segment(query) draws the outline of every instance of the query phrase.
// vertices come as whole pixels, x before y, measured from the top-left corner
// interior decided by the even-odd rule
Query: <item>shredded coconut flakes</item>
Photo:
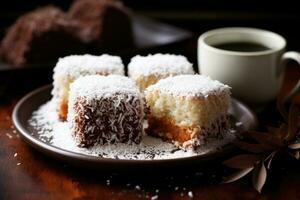
[[[59,59],[54,69],[54,77],[59,76],[69,76],[75,78],[79,77],[83,74],[95,74],[101,72],[105,72],[111,74],[115,74],[124,75],[124,66],[120,57],[118,56],[113,56],[106,54],[104,54],[100,56],[86,54],[84,55],[72,55],[64,57]]]
[[[157,91],[155,90],[165,93],[177,96],[190,97],[202,97],[200,96],[206,97],[211,94],[218,94],[222,92],[230,93],[230,87],[216,80],[213,80],[207,76],[201,75],[180,75],[173,77],[169,77],[165,79],[159,80],[156,84],[152,85],[146,89],[146,92]]]
[[[73,96],[77,97],[78,96],[83,96],[88,100],[92,100],[96,99],[100,97],[106,96],[106,97],[115,95],[116,93],[127,94],[132,94],[138,96],[139,92],[135,85],[135,83],[130,79],[124,76],[116,75],[103,76],[95,75],[91,75],[87,76],[81,77],[75,81],[71,84],[70,91],[70,99],[74,98]]]
[[[194,74],[193,65],[188,61],[186,57],[180,55],[166,54],[157,54],[151,55],[151,54],[147,56],[142,56],[138,55],[132,58],[131,61],[128,66],[128,72],[129,76],[133,77],[140,76],[146,76],[154,74]]]
[[[92,156],[96,156],[104,158],[122,159],[141,160],[171,159],[194,156],[208,153],[208,152],[217,150],[224,145],[227,144],[235,138],[235,135],[228,133],[225,136],[222,140],[212,139],[195,151],[191,150],[182,150],[170,143],[162,141],[161,139],[145,135],[143,135],[142,140],[140,144],[130,144],[122,143],[99,145],[87,148],[78,147],[74,139],[71,135],[71,132],[68,123],[59,121],[55,109],[55,105],[53,101],[49,101],[34,112],[29,122],[30,126],[36,131],[40,140],[53,146],[76,153]]]

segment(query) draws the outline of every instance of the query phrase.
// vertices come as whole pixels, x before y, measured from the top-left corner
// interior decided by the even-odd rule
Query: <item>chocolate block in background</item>
[[[68,12],[69,17],[77,24],[77,29],[76,33],[81,40],[91,45],[93,51],[99,51],[103,52],[108,51],[122,49],[126,49],[134,46],[133,32],[132,27],[132,22],[129,11],[120,1],[106,0],[76,0],[71,6]]]
[[[2,40],[0,53],[3,60],[12,66],[17,67],[25,66],[27,64],[36,64],[47,63],[52,61],[56,61],[58,57],[76,53],[83,53],[86,49],[82,42],[72,33],[72,29],[74,29],[74,24],[69,21],[67,16],[58,8],[52,6],[48,6],[33,11],[20,17],[8,30],[7,34]]]
[[[53,6],[48,6],[37,9],[21,16],[17,20],[8,30],[2,41],[0,53],[3,61],[13,66],[19,67],[34,64],[50,63],[55,63],[59,57],[74,54],[92,53],[96,54],[105,53],[112,53],[113,50],[127,49],[134,46],[133,38],[132,23],[129,16],[129,12],[120,1],[102,0],[77,0],[71,5],[69,13],[65,13],[61,10]]]
[[[124,28],[122,28],[127,22],[122,24],[118,24],[116,36],[117,38],[111,41],[111,46],[118,49],[116,49],[104,52],[121,56],[126,65],[132,57],[138,54],[145,55],[158,52],[165,53],[183,54],[189,56],[186,53],[187,41],[190,41],[192,35],[189,31],[162,23],[136,14],[134,13],[130,15],[132,26],[134,46],[126,49],[117,46],[132,42],[129,35],[122,33]],[[0,59],[0,99],[4,99],[12,93],[21,95],[41,85],[53,82],[52,81],[52,70],[58,60],[47,61],[45,60],[41,63],[27,63],[23,65],[25,67],[14,68],[2,59]],[[56,2],[50,0],[38,1],[33,0],[25,3],[13,0],[4,5],[0,6],[0,17],[1,21],[0,28],[0,36],[2,40],[9,27],[21,16],[32,10],[49,4],[53,4],[58,7],[67,12],[73,1],[69,0]],[[70,35],[75,35],[77,24],[73,22],[70,24],[65,24],[71,32]],[[94,51],[91,51],[90,45],[87,46],[88,50],[85,51],[86,46],[84,46],[84,53],[91,53],[97,55],[102,54],[101,50],[97,50],[93,47]],[[120,12],[124,14],[129,12],[127,11],[123,12],[118,9],[120,7],[111,5],[107,7],[114,7],[106,10],[116,10],[113,12]],[[49,48],[42,47],[45,49],[34,50],[39,54],[47,52]],[[61,41],[59,42],[52,43],[49,45],[60,45],[66,41]],[[118,40],[122,40],[119,44],[114,45]],[[75,1],[74,5],[81,1]],[[110,43],[105,40],[106,45]],[[94,0],[96,2],[102,0]],[[58,13],[62,13],[61,9]],[[105,23],[110,23],[110,20]],[[128,20],[129,16],[125,19]],[[108,32],[104,34],[109,34]]]

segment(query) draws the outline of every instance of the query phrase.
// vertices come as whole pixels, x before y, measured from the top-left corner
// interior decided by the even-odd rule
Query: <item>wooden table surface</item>
[[[186,169],[181,169],[168,176],[154,174],[149,171],[139,174],[132,172],[117,175],[113,173],[72,167],[66,164],[51,159],[30,147],[19,138],[18,133],[12,124],[11,115],[13,108],[19,97],[11,95],[5,103],[0,104],[0,199],[41,199],[45,200],[50,199],[154,199],[190,199],[190,198],[207,200],[218,199],[269,199],[292,200],[300,199],[300,166],[299,162],[289,158],[282,158],[275,161],[274,167],[269,173],[265,187],[262,192],[262,194],[258,194],[251,186],[251,178],[247,177],[237,182],[229,184],[219,184],[219,182],[226,171],[221,165],[214,164],[207,169],[200,169],[192,173],[187,173]],[[287,70],[286,77],[280,95],[284,95],[293,85],[300,76],[300,68],[295,65],[291,65]],[[300,95],[294,99],[300,104]],[[270,113],[263,113],[261,116],[274,115]],[[268,117],[264,117],[265,123],[268,123]]]

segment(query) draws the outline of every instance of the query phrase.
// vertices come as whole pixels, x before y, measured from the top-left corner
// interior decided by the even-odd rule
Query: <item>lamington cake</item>
[[[102,75],[106,75],[115,74],[124,75],[124,66],[120,57],[105,54],[100,56],[97,56],[85,54],[86,55],[73,55],[62,58],[60,58],[56,65],[54,69],[54,73],[53,77],[54,81],[53,83],[54,89],[53,87],[52,93],[54,100],[57,105],[57,109],[58,115],[61,120],[66,120],[68,108],[67,107],[68,103],[69,85],[76,79],[82,76],[95,74]]]
[[[134,42],[132,24],[128,8],[123,5],[121,1],[115,0],[76,0],[71,6],[68,12],[70,19],[77,23],[78,28],[75,32],[83,41],[90,44],[95,48],[98,53],[100,49],[105,49],[106,53],[109,50],[117,50],[129,48],[133,46]]]
[[[79,78],[71,84],[70,91],[70,96],[68,105],[68,121],[70,124],[73,136],[75,139],[78,146],[85,147],[91,146],[97,144],[114,143],[118,142],[123,143],[139,143],[143,134],[144,102],[143,97],[132,80],[124,76],[116,75],[102,76],[96,75],[92,75]]]
[[[56,60],[61,56],[65,56],[73,53],[82,53],[86,51],[86,48],[77,36],[71,31],[75,28],[75,24],[70,21],[65,13],[58,8],[51,6],[46,6],[33,11],[21,16],[8,30],[1,43],[0,54],[3,60],[14,67],[21,67],[30,64],[40,64],[42,63],[47,64]]]
[[[166,77],[178,75],[183,74],[194,74],[193,66],[185,57],[180,55],[166,54],[157,54],[151,55],[146,56],[136,56],[132,58],[128,66],[128,74],[136,83],[141,91],[142,91],[159,80]]]
[[[229,124],[227,118],[227,113],[230,102],[230,88],[227,86],[206,76],[198,75],[178,75],[180,76],[171,77],[161,80],[146,89],[145,94],[146,101],[150,111],[148,118],[149,125],[146,132],[149,135],[162,138],[165,140],[170,141],[182,148],[188,148],[195,149],[204,143],[207,137],[217,137],[222,135],[229,128]]]

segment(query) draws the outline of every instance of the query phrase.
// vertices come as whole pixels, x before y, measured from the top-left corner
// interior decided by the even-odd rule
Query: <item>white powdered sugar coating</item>
[[[174,77],[169,77],[165,79],[159,80],[156,84],[152,85],[146,89],[146,92],[158,91],[172,95],[176,96],[187,97],[187,98],[191,97],[207,97],[208,95],[215,94],[217,95],[223,92],[230,94],[230,87],[216,80],[212,80],[210,77],[202,75],[179,75]]]
[[[71,103],[79,96],[84,98],[89,101],[105,96],[106,97],[112,96],[118,93],[133,94],[131,95],[139,96],[140,93],[135,84],[132,80],[127,77],[118,75],[101,76],[99,75],[90,75],[82,77],[77,79],[71,84],[70,89],[69,96],[70,94],[69,100]]]
[[[124,66],[120,57],[118,56],[113,56],[105,54],[98,56],[86,54],[84,55],[72,55],[64,57],[59,59],[54,69],[54,81],[57,77],[64,76],[68,76],[74,79],[84,75],[101,73],[110,74],[115,74],[124,75]]]
[[[194,74],[193,65],[187,59],[187,58],[181,55],[165,54],[157,54],[151,55],[151,54],[147,56],[142,56],[138,55],[132,58],[131,61],[128,66],[128,74],[130,77],[147,76],[155,74],[161,75],[165,75],[190,74]]]
[[[191,150],[182,150],[170,143],[165,142],[160,139],[144,135],[140,144],[128,144],[122,143],[99,145],[87,148],[82,148],[77,146],[75,141],[71,134],[69,126],[67,122],[61,122],[58,118],[55,109],[55,105],[53,101],[49,101],[34,112],[29,122],[30,125],[39,139],[44,142],[56,147],[69,151],[86,155],[105,158],[139,160],[153,160],[170,159],[194,156],[208,153],[209,152],[218,149],[232,141],[235,137],[235,135],[231,133],[227,133],[222,140],[216,139],[208,140],[207,144],[204,145],[195,151]]]

